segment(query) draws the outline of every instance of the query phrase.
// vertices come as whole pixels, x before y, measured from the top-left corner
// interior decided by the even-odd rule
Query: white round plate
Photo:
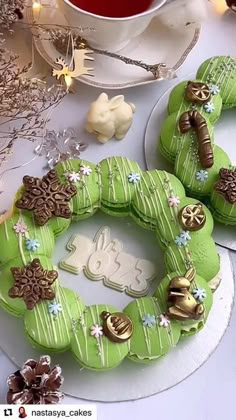
[[[183,33],[164,25],[159,22],[158,18],[154,18],[145,32],[130,42],[127,47],[119,52],[119,54],[150,64],[161,63],[166,63],[168,67],[172,67],[176,70],[178,70],[198,41],[200,32],[200,27],[197,28],[189,25]],[[92,65],[94,68],[94,76],[82,76],[78,78],[81,82],[98,88],[113,89],[119,89],[157,82],[153,78],[152,74],[134,65],[128,65],[119,60],[96,54],[94,54],[95,61]],[[66,25],[67,24],[61,11],[57,8],[55,0],[44,0],[44,5],[40,11],[36,11],[33,16],[31,7],[32,1],[28,0],[29,5],[26,9],[26,17],[30,23],[34,19],[39,24],[43,24],[54,23]],[[35,43],[37,50],[41,55],[52,68],[56,59],[61,55],[56,49],[50,41],[36,38]]]
[[[234,288],[233,274],[228,250],[218,248],[221,259],[221,266],[222,278],[221,283],[214,295],[214,303],[207,322],[203,330],[194,337],[189,337],[183,340],[164,357],[159,360],[148,365],[137,364],[125,359],[118,368],[107,372],[99,373],[80,368],[70,352],[52,355],[53,363],[61,365],[65,379],[63,391],[68,395],[92,401],[112,402],[134,400],[156,394],[177,385],[193,373],[209,358],[220,342],[228,326],[233,303]],[[22,319],[11,316],[0,310],[0,347],[16,366],[20,367],[27,358],[38,358],[40,353],[28,343],[24,333]],[[118,308],[123,308],[131,298],[121,293],[114,291],[103,286],[102,282],[95,282],[61,271],[62,283],[78,292],[88,304],[103,302],[112,303]],[[152,258],[156,248],[153,243],[154,235],[136,226],[126,225],[126,229],[119,229],[119,219],[111,218],[116,222],[110,229],[120,240],[119,235],[125,230],[126,234],[132,230],[137,247],[136,252],[142,243],[146,251],[152,247]],[[89,236],[94,228],[94,221],[99,216],[99,222],[109,223],[108,217],[98,215],[87,221],[80,222],[79,232],[84,229]],[[62,258],[65,254],[64,248],[70,232],[67,232],[57,245],[54,256],[54,261],[58,263],[58,257]],[[124,242],[126,250],[131,243]],[[73,226],[74,234],[77,226]],[[159,253],[156,261],[160,261]],[[146,239],[148,234],[150,240]],[[128,238],[132,237],[128,233]],[[139,244],[137,240],[139,235]]]
[[[167,107],[170,93],[173,88],[172,87],[166,91],[156,104],[151,114],[147,124],[145,136],[145,141],[144,145],[146,165],[149,170],[158,168],[166,170],[171,173],[173,170],[173,166],[163,157],[158,149],[158,137],[163,123],[167,115]],[[220,119],[217,123],[215,129],[215,142],[226,151],[234,165],[236,164],[236,149],[233,141],[236,135],[235,122],[235,109],[227,110],[222,112]],[[236,250],[236,228],[231,226],[225,226],[215,222],[213,236],[216,243],[231,250]],[[191,75],[186,78],[193,79],[196,75]]]

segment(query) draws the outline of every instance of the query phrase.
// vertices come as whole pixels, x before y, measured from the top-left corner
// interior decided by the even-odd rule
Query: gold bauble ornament
[[[110,313],[105,311],[101,313],[101,317],[104,321],[103,326],[103,330],[106,337],[111,341],[118,343],[120,343],[128,341],[132,335],[133,331],[133,326],[132,322],[128,316],[126,314],[122,313]]]

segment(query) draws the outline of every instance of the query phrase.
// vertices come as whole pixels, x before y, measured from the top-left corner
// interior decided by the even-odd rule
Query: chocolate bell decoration
[[[204,308],[203,304],[198,303],[194,297],[189,290],[192,282],[196,275],[196,271],[193,267],[187,271],[184,277],[179,276],[172,279],[170,283],[169,288],[168,301],[173,305],[169,307],[167,314],[170,318],[183,321],[186,320],[198,320],[203,316],[204,312]]]
[[[107,337],[111,341],[118,343],[120,343],[128,341],[132,335],[133,331],[133,326],[132,322],[128,316],[126,314],[122,313],[114,313],[112,314],[108,312],[104,311],[105,312],[102,312],[101,316],[104,322],[103,325],[103,329],[104,333]]]
[[[188,84],[185,93],[185,99],[192,103],[203,104],[209,101],[209,100],[211,96],[210,90],[207,84],[199,82],[188,82]]]
[[[179,213],[179,221],[182,227],[190,231],[197,231],[201,229],[205,224],[206,220],[206,216],[203,207],[201,203],[197,203],[199,204],[185,206]]]

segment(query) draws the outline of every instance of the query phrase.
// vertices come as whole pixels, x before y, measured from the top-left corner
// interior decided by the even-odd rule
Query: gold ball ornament
[[[199,204],[185,206],[179,213],[179,221],[182,227],[190,231],[197,231],[201,229],[205,224],[206,220],[206,216],[203,207],[201,203],[197,203]]]
[[[129,340],[133,333],[133,325],[131,320],[126,314],[122,313],[110,313],[105,311],[101,313],[101,317],[104,321],[103,326],[103,330],[105,335],[109,340],[114,342],[119,343],[125,342]]]
[[[209,100],[211,96],[210,90],[207,84],[199,82],[188,82],[188,84],[185,93],[185,97],[188,101],[192,103],[203,104],[209,101]]]

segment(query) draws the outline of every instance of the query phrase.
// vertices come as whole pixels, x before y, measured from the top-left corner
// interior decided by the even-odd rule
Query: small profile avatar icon
[[[28,417],[27,416],[26,412],[24,407],[20,407],[19,410],[19,416],[17,416],[21,419]]]

